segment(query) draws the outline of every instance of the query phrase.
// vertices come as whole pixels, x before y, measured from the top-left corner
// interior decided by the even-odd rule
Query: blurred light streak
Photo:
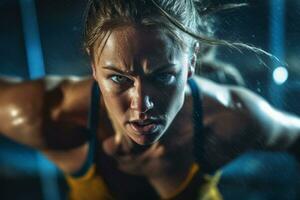
[[[58,200],[60,199],[58,183],[57,171],[55,166],[40,153],[38,153],[36,154],[37,162],[37,168],[38,168],[41,181],[44,199],[45,200]]]
[[[269,47],[270,53],[271,53],[278,58],[281,62],[285,60],[285,5],[285,0],[269,0],[270,10],[270,36]],[[277,84],[273,76],[273,73],[277,73],[273,71],[271,76],[270,79],[269,96],[272,103],[275,107],[282,109],[283,105],[282,99],[283,91],[282,93],[283,88],[282,84]],[[276,70],[277,67],[279,67],[277,61],[273,60],[272,65],[273,70]]]
[[[19,0],[22,18],[23,27],[24,39],[26,51],[28,65],[30,73],[30,79],[36,79],[45,76],[44,62],[39,33],[38,24],[35,7],[34,0]]]
[[[281,60],[281,61],[285,59],[285,0],[269,0],[270,2],[270,49],[271,53]],[[273,67],[278,65],[278,62],[274,60]]]
[[[22,18],[24,38],[28,65],[29,71],[30,79],[37,79],[45,76],[44,62],[41,44],[39,31],[37,18],[35,4],[34,0],[19,0]],[[57,175],[57,170],[55,166],[51,163],[43,156],[38,152],[36,157],[38,170],[39,172],[44,200],[60,200]]]

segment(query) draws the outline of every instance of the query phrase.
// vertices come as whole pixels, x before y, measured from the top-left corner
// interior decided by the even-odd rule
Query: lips
[[[137,120],[129,122],[130,126],[133,130],[139,134],[150,134],[155,132],[160,124],[158,120]]]

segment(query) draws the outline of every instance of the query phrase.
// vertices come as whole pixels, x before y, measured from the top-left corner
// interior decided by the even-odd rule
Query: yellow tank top
[[[96,173],[96,168],[94,163],[87,171],[84,175],[79,177],[75,177],[70,175],[66,175],[66,179],[68,183],[70,188],[69,195],[69,200],[110,200],[114,199],[112,194],[111,194],[102,177]],[[222,200],[222,197],[217,187],[217,185],[221,176],[221,172],[219,171],[213,176],[205,175],[203,183],[199,187],[198,196],[197,200]],[[191,168],[187,177],[178,188],[174,190],[174,192],[167,200],[175,200],[183,192],[188,188],[191,182],[197,173],[199,173],[199,167],[197,164],[193,164]]]
[[[92,165],[88,171],[83,176],[79,177],[75,177],[70,175],[66,175],[66,179],[69,186],[70,191],[69,192],[69,200],[112,200],[113,198],[104,182],[104,181],[100,175],[99,177],[96,173],[96,166]]]

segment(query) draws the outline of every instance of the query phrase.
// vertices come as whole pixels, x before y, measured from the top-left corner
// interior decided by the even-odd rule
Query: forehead
[[[95,58],[98,63],[105,64],[111,64],[106,62],[123,63],[132,64],[142,59],[146,59],[150,60],[154,62],[169,62],[173,60],[179,56],[182,51],[174,46],[176,46],[173,40],[169,37],[163,31],[155,29],[138,28],[136,27],[128,26],[126,27],[121,27],[114,30],[107,36],[105,43],[101,44],[96,51],[97,56]]]

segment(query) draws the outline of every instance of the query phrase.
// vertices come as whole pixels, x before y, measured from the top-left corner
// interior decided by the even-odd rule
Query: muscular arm
[[[263,140],[260,145],[267,150],[282,151],[287,151],[296,156],[298,160],[300,157],[299,151],[297,152],[296,144],[299,144],[300,136],[300,118],[294,115],[284,112],[278,110],[274,108],[269,104],[262,98],[256,95],[248,90],[240,88],[231,88],[234,95],[238,96],[237,100],[242,102],[246,110],[254,121],[260,126],[261,133]]]
[[[15,141],[37,149],[42,151],[61,167],[66,171],[70,171],[74,159],[68,159],[77,155],[77,158],[84,157],[84,153],[87,148],[85,144],[88,136],[85,129],[87,117],[87,109],[89,105],[89,101],[90,89],[92,81],[90,80],[79,81],[57,78],[47,78],[43,80],[20,82],[13,82],[9,80],[0,79],[0,133],[9,138]]]
[[[262,98],[247,89],[239,87],[231,87],[219,85],[209,81],[199,79],[198,81],[201,86],[204,97],[204,122],[205,132],[204,153],[205,161],[208,169],[217,169],[248,150],[258,150],[287,151],[293,154],[299,159],[299,152],[297,146],[300,136],[300,118],[287,113],[281,112],[271,106]]]
[[[0,85],[0,132],[9,138],[21,143],[34,147],[39,148],[45,146],[44,142],[41,137],[42,122],[43,113],[42,115],[43,103],[44,99],[45,99],[43,90],[44,86],[43,81],[39,81],[18,83],[14,83],[7,80],[1,80]]]

